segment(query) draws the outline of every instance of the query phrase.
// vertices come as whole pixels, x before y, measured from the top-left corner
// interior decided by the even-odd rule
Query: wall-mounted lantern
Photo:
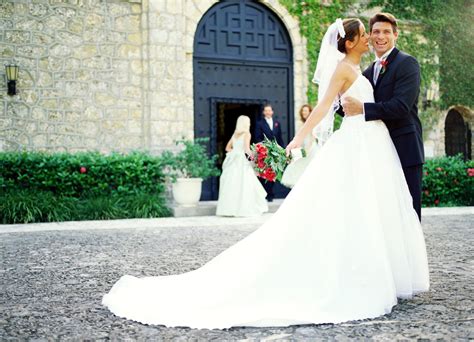
[[[8,90],[7,94],[11,96],[15,95],[17,94],[16,87],[16,82],[18,78],[19,68],[19,66],[15,64],[7,64],[9,65],[5,65],[6,71],[7,82]]]
[[[429,87],[426,91],[423,100],[423,109],[427,109],[426,108],[431,106],[432,103],[435,99],[436,94],[435,90],[431,87]]]

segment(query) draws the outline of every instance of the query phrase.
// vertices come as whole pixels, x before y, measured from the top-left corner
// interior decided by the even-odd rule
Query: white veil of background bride
[[[312,81],[319,85],[318,92],[318,102],[322,99],[328,88],[332,75],[333,75],[338,64],[346,55],[337,50],[338,37],[345,38],[345,32],[342,21],[339,17],[334,23],[330,25],[322,40],[320,51],[316,68]],[[323,145],[329,138],[333,132],[334,112],[339,108],[339,98],[336,98],[332,106],[328,112],[318,125],[313,129],[313,133],[317,138],[318,145]]]

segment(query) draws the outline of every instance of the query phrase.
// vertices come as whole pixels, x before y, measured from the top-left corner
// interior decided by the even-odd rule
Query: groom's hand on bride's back
[[[363,103],[353,97],[347,96],[342,100],[342,104],[343,110],[345,115],[349,116],[358,115],[363,113]]]

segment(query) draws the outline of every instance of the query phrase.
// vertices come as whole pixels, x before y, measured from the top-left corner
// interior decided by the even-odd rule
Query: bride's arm
[[[322,119],[329,110],[338,93],[342,90],[345,83],[347,82],[350,71],[350,66],[346,65],[346,63],[340,63],[333,75],[331,79],[327,90],[323,98],[312,111],[306,121],[286,148],[287,155],[289,155],[291,150],[301,146],[305,138]]]

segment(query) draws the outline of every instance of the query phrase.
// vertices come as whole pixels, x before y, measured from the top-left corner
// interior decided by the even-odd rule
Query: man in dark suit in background
[[[398,36],[396,17],[388,13],[379,13],[370,19],[370,39],[376,55],[376,61],[362,73],[372,83],[374,90],[375,103],[362,103],[355,99],[349,97],[342,103],[345,115],[354,115],[364,113],[366,121],[381,120],[386,124],[398,154],[413,201],[413,206],[421,220],[422,171],[424,160],[424,153],[421,122],[418,116],[418,99],[420,91],[420,66],[415,58],[397,49],[395,43]]]
[[[264,137],[266,137],[270,140],[275,140],[281,147],[285,146],[284,142],[283,142],[280,124],[277,120],[273,119],[273,113],[272,105],[268,103],[264,105],[263,112],[263,118],[257,121],[256,124],[254,135],[256,142],[260,142],[264,141]],[[274,195],[273,190],[274,182],[270,182],[259,178],[267,193],[267,197],[266,197],[269,202],[273,201]]]

